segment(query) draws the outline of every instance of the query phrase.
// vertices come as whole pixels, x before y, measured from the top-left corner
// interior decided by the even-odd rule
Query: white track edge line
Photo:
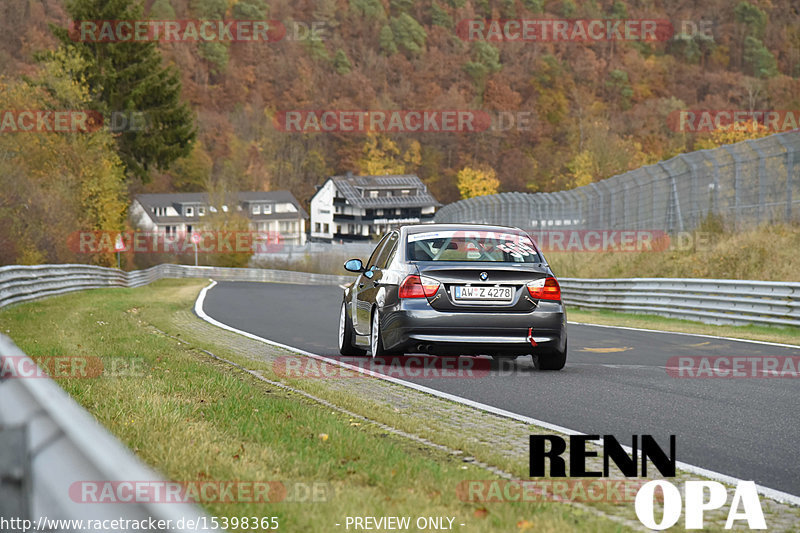
[[[796,345],[749,339],[736,338],[732,337],[709,335],[711,334],[703,334],[652,329],[631,327],[627,326],[618,326],[602,324],[597,324],[581,322],[568,321],[568,324],[597,327],[628,330],[668,334],[690,336],[709,338],[723,340],[760,344],[780,347],[795,348],[800,349],[800,345]]]
[[[218,284],[213,279],[210,284],[201,290],[195,302],[194,310],[198,317],[211,324],[221,328],[241,335],[245,337],[307,356],[331,364],[410,388],[487,412],[568,435],[584,435],[586,434],[565,427],[553,424],[464,398],[372,371],[284,344],[266,339],[223,323],[211,317],[205,313],[203,306],[207,291]],[[732,485],[736,485],[741,479],[731,476],[679,461],[676,461],[676,467],[682,470],[718,481]],[[757,491],[762,495],[782,503],[788,503],[800,507],[800,497],[756,484]],[[632,453],[632,448],[622,445],[627,453]]]

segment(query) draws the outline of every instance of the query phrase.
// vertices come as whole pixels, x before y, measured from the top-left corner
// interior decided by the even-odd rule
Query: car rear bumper
[[[381,314],[382,335],[385,348],[391,351],[438,353],[479,354],[507,353],[512,354],[531,354],[554,349],[563,350],[566,339],[566,313],[560,302],[540,301],[536,309],[530,313],[493,312],[449,312],[437,311],[429,306],[426,299],[400,300],[396,306],[384,308]]]

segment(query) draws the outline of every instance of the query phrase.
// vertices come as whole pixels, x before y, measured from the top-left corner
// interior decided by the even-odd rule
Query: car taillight
[[[526,285],[531,296],[536,299],[551,300],[561,300],[560,287],[557,281],[554,277],[546,277],[530,282]]]
[[[433,297],[438,290],[440,283],[428,277],[415,275],[408,275],[399,287],[399,298],[412,298]]]

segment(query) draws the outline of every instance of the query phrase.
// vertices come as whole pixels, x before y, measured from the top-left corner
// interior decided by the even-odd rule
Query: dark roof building
[[[281,235],[285,244],[305,244],[305,221],[309,218],[307,213],[292,194],[288,191],[277,191],[257,192],[242,192],[214,199],[207,193],[185,193],[141,194],[136,197],[129,213],[133,222],[141,230],[174,235],[185,235],[202,228],[209,229],[209,218],[216,213],[236,212],[247,218],[253,231],[273,232]]]
[[[317,191],[311,200],[311,238],[318,241],[370,239],[373,235],[380,235],[390,228],[402,225],[432,222],[437,207],[441,205],[429,192],[423,182],[415,175],[359,176],[331,176]]]

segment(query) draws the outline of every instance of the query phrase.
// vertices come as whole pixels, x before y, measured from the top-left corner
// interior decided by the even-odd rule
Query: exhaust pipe
[[[431,349],[431,345],[429,344],[425,344],[419,343],[416,348],[419,353],[429,353]]]

